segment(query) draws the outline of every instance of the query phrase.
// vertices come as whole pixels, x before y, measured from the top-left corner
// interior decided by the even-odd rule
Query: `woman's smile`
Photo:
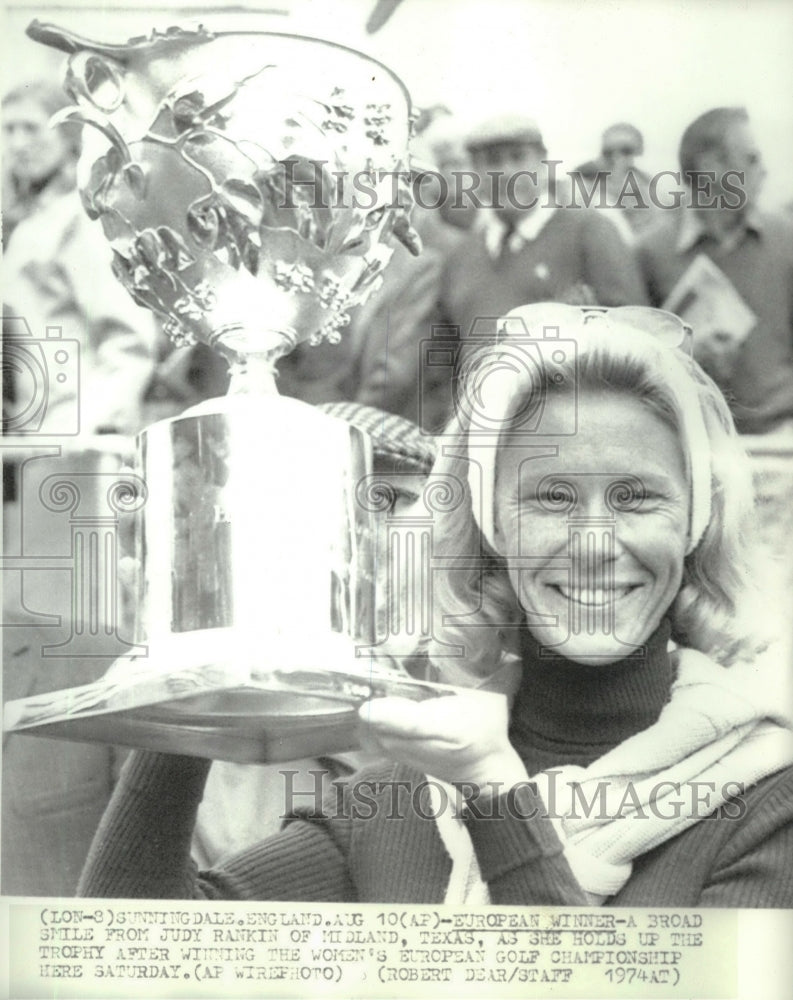
[[[615,603],[633,593],[641,584],[635,585],[631,584],[624,586],[603,586],[596,588],[576,588],[561,584],[552,584],[551,587],[566,600],[588,607],[604,607]]]

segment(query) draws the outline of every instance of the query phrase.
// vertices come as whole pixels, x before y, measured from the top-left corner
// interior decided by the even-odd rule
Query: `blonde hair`
[[[755,637],[757,599],[751,537],[753,494],[750,462],[740,444],[727,404],[717,387],[693,360],[674,350],[675,361],[694,388],[710,447],[710,518],[697,546],[685,557],[681,587],[668,612],[676,643],[700,650],[725,665],[756,652],[766,643]],[[468,449],[471,415],[460,409],[439,441],[439,457],[432,472],[465,483],[461,504],[449,512],[438,511],[434,521],[433,554],[452,568],[433,574],[433,631],[427,648],[436,676],[453,683],[474,683],[495,671],[504,653],[517,649],[516,632],[524,617],[509,579],[506,561],[494,551],[481,532],[474,516],[468,479]],[[555,383],[629,394],[640,400],[683,437],[683,417],[678,396],[671,386],[655,351],[642,350],[643,334],[637,334],[635,343],[606,333],[592,336],[586,352],[554,369],[554,379],[539,366],[528,366],[525,375],[525,398],[562,391]],[[467,371],[474,371],[497,347],[487,346],[471,357]],[[466,372],[461,375],[461,399],[465,391]]]

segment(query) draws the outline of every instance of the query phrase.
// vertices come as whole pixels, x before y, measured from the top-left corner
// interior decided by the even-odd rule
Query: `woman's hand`
[[[420,702],[394,697],[377,699],[364,703],[359,710],[363,747],[385,755],[459,787],[465,797],[489,797],[529,779],[526,770],[508,739],[508,704],[505,695],[479,691],[462,691],[458,694],[428,699]]]

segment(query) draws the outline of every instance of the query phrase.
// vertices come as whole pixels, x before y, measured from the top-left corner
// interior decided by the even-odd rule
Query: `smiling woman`
[[[458,387],[457,415],[438,442],[438,458],[426,489],[447,489],[449,502],[435,504],[431,579],[434,624],[424,659],[433,678],[459,685],[456,695],[416,702],[381,697],[360,707],[362,739],[386,760],[366,768],[311,812],[296,810],[280,833],[199,876],[188,860],[190,833],[209,764],[182,757],[134,754],[98,833],[82,885],[87,895],[515,904],[793,907],[793,735],[778,692],[773,658],[756,659],[763,639],[755,639],[747,549],[751,516],[750,480],[725,401],[685,351],[691,332],[675,317],[657,310],[580,308],[547,303],[518,309],[500,322],[499,340],[472,356]]]
[[[689,502],[684,460],[676,432],[635,397],[619,392],[584,389],[578,394],[562,393],[548,402],[536,444],[557,441],[572,418],[573,407],[580,422],[578,432],[559,447],[559,454],[524,455],[520,449],[505,449],[498,463],[495,503],[496,515],[495,544],[506,559],[508,576],[530,627],[544,643],[577,663],[608,663],[647,642],[679,590],[688,536]],[[532,565],[523,568],[508,557],[522,553],[532,556]]]
[[[436,473],[467,479],[471,495],[470,517],[456,511],[436,518],[435,553],[441,557],[481,554],[481,563],[439,575],[434,594],[436,650],[446,675],[488,674],[510,644],[510,625],[527,626],[539,642],[577,662],[610,662],[639,649],[667,616],[675,640],[726,663],[758,652],[769,636],[756,636],[758,604],[751,558],[752,476],[721,393],[688,355],[691,331],[670,313],[644,308],[605,309],[539,304],[516,309],[502,321],[499,346],[483,348],[470,362],[461,383],[457,418],[450,425]],[[458,673],[443,648],[463,643]]]

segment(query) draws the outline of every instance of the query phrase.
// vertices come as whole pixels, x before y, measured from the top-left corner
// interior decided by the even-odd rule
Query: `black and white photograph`
[[[2,748],[0,994],[9,998],[444,997],[654,997],[789,1000],[793,995],[793,155],[793,6],[778,0],[557,0],[276,0],[272,3],[12,0],[4,5],[2,84]]]

